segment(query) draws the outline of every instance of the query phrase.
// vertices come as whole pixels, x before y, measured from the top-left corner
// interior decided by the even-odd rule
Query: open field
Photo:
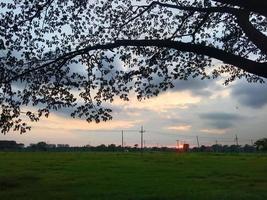
[[[2,152],[0,155],[0,199],[7,200],[23,199],[27,200],[52,199],[73,199],[77,200],[84,199],[101,199],[119,200],[123,199],[136,200],[161,200],[184,199],[214,199],[218,200],[223,199],[267,199],[267,155],[249,154],[214,154],[190,153],[186,154],[166,153],[145,153],[142,155],[139,153],[60,153],[44,152],[28,153],[24,152],[18,153],[6,153]]]

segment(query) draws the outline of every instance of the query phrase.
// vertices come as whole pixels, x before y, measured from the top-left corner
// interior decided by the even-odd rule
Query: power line
[[[141,126],[141,132],[140,130],[141,136],[141,150],[143,150],[143,133],[145,132],[143,128],[143,126]]]
[[[253,145],[253,141],[257,140],[254,138],[238,138],[237,134],[236,134],[232,137],[219,137],[219,138],[215,136],[205,136],[178,134],[166,131],[167,132],[156,130],[147,130],[145,131],[143,126],[141,126],[141,130],[133,129],[122,129],[124,130],[112,129],[108,130],[106,129],[100,130],[102,129],[92,130],[87,130],[88,133],[93,133],[91,132],[98,133],[112,133],[110,134],[116,133],[121,134],[121,146],[123,147],[125,146],[124,137],[126,133],[141,133],[140,137],[140,147],[142,151],[144,147],[144,135],[143,135],[145,132],[156,133],[164,135],[171,135],[174,137],[179,137],[179,141],[181,144],[181,141],[185,140],[189,140],[189,143],[196,145],[194,141],[196,141],[198,147],[200,147],[200,139],[203,144],[211,144],[212,142],[218,145],[219,144],[233,144],[233,140],[235,145],[239,145],[240,142],[242,144],[245,143]]]
[[[238,147],[238,138],[236,134],[235,137],[236,144]]]
[[[123,129],[121,132],[122,136],[121,134],[122,138],[121,137],[122,141],[121,140],[122,144],[121,145],[123,148],[124,144],[124,136]]]
[[[117,129],[109,129],[111,130],[103,129],[104,130],[100,129],[102,130],[98,129],[96,130],[85,130],[88,132],[121,132],[121,130]],[[137,130],[131,129],[125,129],[122,131],[127,132],[137,132],[140,130],[135,129]]]
[[[200,146],[198,136],[196,136],[198,147],[199,149]]]

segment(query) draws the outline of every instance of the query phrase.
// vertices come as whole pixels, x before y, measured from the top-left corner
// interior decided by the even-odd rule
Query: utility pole
[[[141,132],[140,130],[141,136],[141,150],[143,150],[143,133],[145,132],[143,128],[143,126],[141,126]]]
[[[251,140],[251,144],[253,147],[254,144],[252,138]]]
[[[218,141],[216,139],[216,145],[218,145]]]
[[[176,140],[177,144],[177,149],[179,149],[179,140]]]
[[[123,149],[124,146],[124,133],[122,129],[121,134],[121,143],[122,141],[121,145]]]
[[[200,146],[198,136],[196,136],[198,148],[200,148]]]
[[[238,139],[237,135],[235,135],[235,139],[237,147],[239,144],[238,143]]]

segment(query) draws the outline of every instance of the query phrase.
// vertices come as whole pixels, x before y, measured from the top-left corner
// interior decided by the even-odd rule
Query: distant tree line
[[[40,142],[36,144],[30,144],[27,148],[26,146],[25,150],[30,151],[79,151],[84,151],[103,152],[130,152],[141,151],[137,143],[133,146],[126,146],[122,147],[121,145],[111,144],[107,145],[103,144],[96,146],[87,145],[83,146],[70,146],[67,144],[56,144],[58,145],[52,144],[48,144],[44,142]],[[145,151],[167,151],[171,152],[176,150],[175,148],[161,147],[146,147],[142,149]]]
[[[239,145],[225,145],[215,144],[211,146],[205,146],[203,145],[198,148],[199,147],[195,147],[191,149],[191,151],[196,152],[254,152],[258,150],[257,146],[255,145],[249,145],[247,144],[243,146]]]
[[[13,141],[0,140],[0,150],[5,151],[13,150],[18,151],[63,151],[86,151],[117,152],[124,152],[122,151],[131,152],[140,151],[140,149],[136,143],[134,146],[124,146],[112,144],[107,145],[103,144],[97,146],[93,146],[89,145],[72,147],[67,144],[49,144],[45,142],[39,142],[35,144],[31,144],[25,147],[25,145],[17,142]],[[252,146],[247,144],[242,146],[240,145],[226,145],[216,144],[209,146],[205,146],[203,145],[199,147],[194,147],[186,150],[167,147],[145,147],[141,150],[146,151],[150,151],[173,152],[178,151],[201,152],[257,152],[262,152],[267,151],[267,138],[257,140]]]

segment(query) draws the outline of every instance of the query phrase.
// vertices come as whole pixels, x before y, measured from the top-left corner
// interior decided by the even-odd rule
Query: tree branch
[[[238,23],[246,35],[249,39],[251,41],[264,53],[267,55],[267,37],[259,31],[250,23],[249,18],[249,12],[245,11],[238,11],[240,12],[236,15],[237,17]]]
[[[36,8],[36,10],[35,14],[29,17],[25,20],[19,22],[12,27],[12,28],[16,30],[19,26],[23,25],[24,23],[28,21],[31,22],[32,22],[33,19],[39,16],[42,11],[43,11],[45,7],[49,7],[53,2],[55,0],[48,0],[42,5],[38,5],[37,3],[35,10]]]
[[[247,11],[251,11],[256,12],[267,17],[267,1],[265,0],[213,0],[211,1],[221,2],[219,3],[229,4],[233,6],[238,6],[247,10]]]
[[[183,6],[171,4],[157,2],[153,3],[163,7],[172,8],[186,11],[199,12],[216,13],[214,12],[221,13],[225,13],[234,14],[239,10],[234,8],[224,6],[220,7],[215,7],[217,6],[211,7],[203,7],[187,6]]]
[[[247,36],[260,50],[266,54],[267,54],[267,37],[258,30],[250,23],[249,18],[249,12],[243,9],[238,9],[224,6],[220,7],[207,7],[209,8],[204,7],[184,6],[163,3],[157,2],[153,2],[149,5],[148,5],[146,9],[130,20],[125,23],[124,25],[135,19],[141,15],[145,12],[149,10],[152,6],[157,5],[164,7],[194,12],[202,12],[206,13],[206,14],[202,21],[199,25],[201,26],[196,28],[197,31],[204,23],[205,23],[206,19],[210,13],[226,13],[231,14],[237,17],[239,25]],[[227,3],[233,5],[243,5],[241,2],[245,1],[244,2],[244,7],[249,7],[247,8],[248,10],[250,5],[251,6],[256,5],[260,7],[260,5],[265,6],[266,8],[266,14],[267,12],[267,2],[265,3],[259,0],[255,0],[255,3],[252,3],[251,0],[213,0],[218,2]],[[192,34],[193,35],[196,33]]]
[[[197,12],[201,12],[212,13],[216,12],[223,13],[235,14],[238,10],[238,9],[227,7],[211,7],[207,8],[203,7],[185,6],[170,4],[153,1],[153,2],[146,6],[138,6],[140,7],[144,7],[145,9],[143,10],[135,16],[130,19],[124,23],[122,24],[120,28],[124,27],[127,24],[139,17],[146,12],[150,10],[153,6],[158,5],[162,7],[177,9],[186,11]]]
[[[55,60],[40,66],[37,68],[29,70],[15,76],[8,80],[1,82],[2,83],[9,83],[18,79],[23,76],[27,74],[35,71],[39,69],[44,68],[61,60],[68,58],[70,59],[76,56],[88,53],[89,51],[114,49],[114,48],[134,46],[135,47],[155,47],[175,49],[179,51],[190,52],[195,53],[201,55],[205,55],[222,61],[227,64],[235,66],[245,71],[262,77],[267,78],[267,63],[261,63],[254,61],[226,52],[223,50],[212,47],[205,46],[200,44],[194,44],[175,41],[167,40],[118,40],[113,43],[101,44],[96,45],[87,47],[79,50],[68,53],[59,57]]]

